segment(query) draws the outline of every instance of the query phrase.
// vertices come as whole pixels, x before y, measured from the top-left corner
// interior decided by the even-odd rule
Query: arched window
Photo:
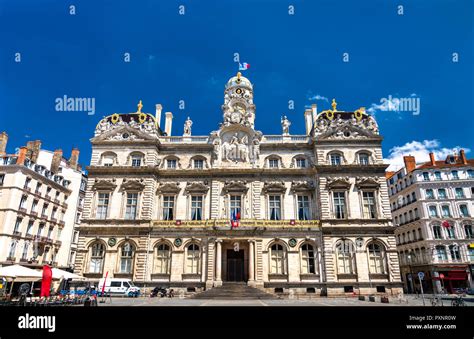
[[[281,244],[273,244],[271,247],[271,273],[274,274],[285,274],[286,272],[285,268],[286,258],[286,252],[284,248]]]
[[[303,244],[301,248],[302,271],[303,274],[316,274],[315,255],[314,247],[310,244]]]
[[[163,274],[170,274],[171,259],[171,255],[170,246],[166,244],[162,243],[157,246],[155,262],[154,273]]]
[[[200,249],[199,245],[192,243],[194,244],[190,244],[187,248],[187,273],[191,273],[198,274],[200,270]]]
[[[91,254],[90,259],[89,272],[92,273],[102,273],[104,261],[105,251],[105,245],[99,242],[95,242],[91,247],[90,252]]]
[[[337,268],[339,274],[355,274],[354,255],[354,247],[351,241],[346,240],[342,240],[336,245],[337,261]]]
[[[134,246],[128,242],[127,242],[121,246],[120,251],[120,273],[132,273],[133,263],[134,250]]]
[[[281,166],[281,159],[275,155],[272,155],[266,158],[266,164],[268,167],[269,168],[280,168]]]
[[[369,269],[370,273],[379,274],[386,274],[385,261],[385,254],[384,247],[378,243],[372,242],[367,247],[369,262]]]
[[[441,226],[438,224],[434,224],[432,227],[433,231],[433,235],[434,239],[442,239],[442,233]]]

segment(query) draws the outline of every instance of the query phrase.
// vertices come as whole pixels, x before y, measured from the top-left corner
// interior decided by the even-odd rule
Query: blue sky
[[[239,53],[241,60],[252,65],[244,74],[254,83],[256,111],[256,128],[267,134],[281,134],[280,117],[285,114],[292,122],[290,134],[304,134],[303,108],[316,102],[320,110],[329,109],[331,98],[336,98],[339,110],[355,110],[363,105],[375,113],[384,137],[383,148],[385,157],[396,164],[403,153],[422,154],[432,150],[440,157],[458,147],[473,149],[473,78],[474,4],[473,0],[363,1],[272,1],[268,0],[210,1],[78,1],[0,1],[0,95],[1,111],[0,128],[9,134],[9,152],[33,139],[41,139],[45,149],[62,148],[68,157],[71,147],[80,147],[82,164],[89,164],[91,149],[89,141],[97,123],[103,116],[118,112],[135,112],[138,100],[143,100],[143,111],[154,113],[155,103],[162,103],[164,111],[173,111],[173,135],[181,135],[184,121],[188,115],[193,121],[193,135],[206,135],[217,127],[222,118],[221,107],[225,82],[238,71],[233,53]],[[55,99],[63,96],[96,98],[95,116],[84,112],[59,112],[55,110]],[[395,98],[420,98],[420,115],[408,111],[382,111],[378,105],[390,95]],[[288,100],[294,100],[295,110],[288,110]],[[177,108],[181,99],[186,103],[184,111]],[[70,5],[75,5],[76,15],[70,15]],[[184,5],[185,15],[179,15],[179,5]],[[124,62],[124,53],[130,53],[130,62]],[[294,15],[289,15],[289,5],[294,5]],[[21,53],[21,62],[15,62],[16,53]],[[343,62],[343,53],[348,53],[349,62]],[[458,62],[453,62],[453,52],[458,54]],[[317,96],[329,99],[312,99]]]

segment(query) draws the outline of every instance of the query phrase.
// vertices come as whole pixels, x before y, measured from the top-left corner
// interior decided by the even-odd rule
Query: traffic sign
[[[440,273],[442,274],[439,274],[439,278],[441,279],[444,279],[445,275],[444,277],[444,274]]]
[[[424,277],[424,273],[423,272],[419,272],[418,275],[419,279],[421,279],[421,281]]]

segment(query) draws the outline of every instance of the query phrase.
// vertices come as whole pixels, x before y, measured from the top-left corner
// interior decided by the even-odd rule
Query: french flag
[[[250,68],[250,64],[246,63],[239,63],[239,70],[246,70]]]
[[[234,228],[239,227],[240,223],[240,212],[238,212],[235,210],[234,210],[231,217],[231,229]]]

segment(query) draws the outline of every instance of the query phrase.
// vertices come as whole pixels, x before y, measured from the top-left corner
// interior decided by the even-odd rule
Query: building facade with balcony
[[[26,147],[21,147],[16,154],[6,154],[6,149],[8,137],[4,131],[0,136],[0,266],[15,264],[19,264],[35,268],[40,268],[45,264],[61,268],[71,268],[70,246],[76,224],[75,219],[80,194],[80,183],[86,179],[78,164],[79,150],[73,149],[69,160],[63,158],[61,149],[53,152],[41,149],[41,141],[29,141]]]
[[[112,277],[126,277],[141,285],[167,286],[184,291],[199,291],[221,285],[229,281],[239,281],[270,292],[329,295],[380,293],[398,293],[401,289],[399,267],[387,193],[381,143],[377,122],[362,109],[351,112],[339,111],[334,100],[331,110],[318,113],[315,105],[304,113],[306,133],[302,135],[290,135],[290,121],[282,116],[282,135],[265,135],[256,129],[253,84],[239,73],[228,81],[225,87],[222,121],[218,129],[205,136],[192,136],[192,121],[187,118],[182,136],[171,136],[172,112],[166,112],[164,131],[160,126],[162,106],[156,105],[156,115],[141,112],[141,101],[135,113],[109,115],[100,121],[91,140],[93,148],[76,259],[75,271],[91,278]]]
[[[406,291],[412,293],[420,290],[420,282],[416,275],[419,271],[424,273],[423,289],[429,292],[440,292],[443,287],[450,293],[457,288],[473,287],[474,241],[473,224],[474,202],[474,160],[466,158],[464,149],[457,155],[449,155],[443,160],[436,160],[433,153],[430,153],[430,161],[417,165],[414,156],[404,156],[405,166],[396,172],[389,173],[387,183],[389,190],[391,209],[396,227],[397,246],[401,265],[402,277]]]

